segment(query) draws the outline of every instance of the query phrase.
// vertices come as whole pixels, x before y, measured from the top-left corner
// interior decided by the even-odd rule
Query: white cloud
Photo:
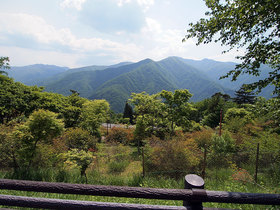
[[[87,1],[85,0],[63,0],[65,1],[61,2],[60,6],[63,8],[74,8],[78,10],[81,10],[82,9],[82,5]]]
[[[146,27],[143,28],[141,32],[141,37],[145,37],[146,41],[146,46],[148,46],[152,49],[145,51],[149,51],[147,57],[150,57],[156,59],[162,59],[166,57],[174,55],[178,56],[182,56],[185,57],[185,55],[189,53],[189,47],[191,46],[195,46],[195,42],[192,40],[188,40],[182,44],[182,40],[184,36],[184,32],[183,30],[173,29],[164,29],[160,23],[156,20],[151,18],[146,17]],[[149,43],[154,43],[149,46],[148,42]]]
[[[118,0],[117,5],[120,7],[122,7],[124,4],[129,3],[132,1],[130,0]]]
[[[142,6],[147,6],[145,7],[150,6],[154,5],[154,0],[137,0],[138,4]]]
[[[9,35],[15,34],[19,35],[28,36],[38,42],[38,44],[55,44],[55,46],[59,47],[59,45],[67,47],[73,51],[82,52],[100,50],[115,51],[119,49],[123,50],[125,48],[135,48],[136,46],[129,44],[123,44],[116,42],[96,37],[90,38],[78,38],[67,28],[56,29],[55,27],[47,23],[44,19],[40,17],[27,14],[0,14],[0,26],[1,24],[0,33],[8,32]],[[7,36],[6,39],[10,39]]]
[[[103,39],[98,37],[86,38],[78,38],[73,34],[69,28],[62,28],[58,29],[48,23],[42,18],[37,16],[26,14],[2,14],[0,16],[0,26],[1,24],[0,33],[0,45],[2,49],[8,46],[13,48],[17,52],[19,52],[18,57],[21,53],[25,59],[30,61],[37,58],[37,62],[45,63],[46,62],[55,59],[56,57],[66,59],[70,66],[74,66],[73,61],[78,61],[76,59],[91,55],[94,56],[106,55],[114,58],[114,61],[131,60],[135,60],[140,53],[137,45],[132,43],[124,43],[112,41],[108,39]],[[22,41],[22,37],[28,37],[28,40],[32,40],[36,45],[35,49],[27,44],[19,43]],[[23,53],[24,47],[28,53]],[[45,62],[38,58],[45,58]],[[8,39],[19,39],[19,41],[13,40]],[[39,46],[47,46],[47,48],[41,47]],[[6,43],[12,43],[10,46]],[[37,55],[32,57],[33,53]],[[5,51],[2,55],[6,55]],[[15,55],[12,51],[11,54]],[[34,59],[28,58],[33,57]],[[73,57],[73,59],[68,59]],[[34,53],[36,49],[36,53]]]
[[[154,5],[154,0],[118,0],[117,4],[120,8],[121,7],[125,4],[135,2],[139,5],[145,10],[143,11],[147,11],[150,7]]]
[[[83,57],[85,55],[77,54],[65,53],[52,51],[36,50],[17,47],[13,47],[7,46],[5,47],[0,47],[0,55],[4,55],[9,57],[10,59],[10,65],[14,66],[18,66],[34,64],[51,64],[60,66],[73,67],[78,67],[77,64]]]

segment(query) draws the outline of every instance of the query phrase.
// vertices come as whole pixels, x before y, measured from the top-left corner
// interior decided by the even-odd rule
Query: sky
[[[177,56],[185,58],[198,60],[206,58],[222,61],[235,61],[236,52],[222,53],[225,49],[218,43],[196,46],[196,39],[190,39],[183,43],[182,42],[189,24],[197,21],[204,16],[207,9],[203,0],[0,0],[0,56],[10,57],[10,66],[21,66],[35,64],[46,64],[70,67],[70,68],[94,65],[109,65],[127,61],[136,62],[148,58],[158,61],[170,56]]]

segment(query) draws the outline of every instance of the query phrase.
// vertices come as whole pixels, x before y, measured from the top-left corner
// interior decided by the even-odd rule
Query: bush
[[[231,162],[232,156],[236,151],[236,147],[235,140],[230,136],[229,132],[225,132],[222,136],[214,135],[212,138],[212,144],[210,148],[210,162],[216,167],[227,167],[227,166],[230,160]]]
[[[252,122],[252,114],[248,111],[243,108],[231,108],[227,110],[227,111],[224,118],[226,126],[225,127],[230,131],[236,133],[243,129],[245,125],[251,122]]]
[[[96,149],[96,147],[97,139],[93,136],[87,131],[81,128],[70,128],[61,136],[60,140],[65,143],[69,150],[70,149],[75,149],[82,150],[86,151],[90,149]]]
[[[11,139],[11,133],[13,132],[13,128],[11,126],[1,125],[0,123],[0,155],[1,153],[0,160],[0,168],[4,168],[13,167],[15,170],[18,166],[16,161],[14,161],[14,158],[16,158],[16,150],[17,150],[19,145],[18,144],[12,137]]]
[[[197,166],[198,166],[200,161],[199,157],[201,153],[196,143],[193,139],[182,140],[178,138],[171,140],[167,141],[155,140],[146,147],[146,167],[147,171],[156,174],[165,174],[172,177],[179,178],[188,173],[192,173],[196,171]]]
[[[132,129],[128,129],[119,127],[113,127],[110,131],[107,137],[106,136],[106,140],[107,142],[116,143],[120,143],[126,145],[127,145],[132,142],[133,138],[133,131]]]
[[[212,137],[214,133],[213,129],[202,129],[201,131],[197,131],[192,133],[191,136],[196,142],[199,148],[206,148],[211,146],[212,142]]]
[[[129,165],[129,161],[128,160],[124,160],[120,161],[116,160],[115,161],[111,161],[108,166],[110,174],[111,173],[119,173],[124,172],[128,165]]]

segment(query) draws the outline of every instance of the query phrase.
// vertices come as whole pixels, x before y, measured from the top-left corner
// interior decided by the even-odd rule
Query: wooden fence
[[[185,176],[185,189],[162,189],[152,188],[130,187],[107,186],[79,184],[57,183],[31,181],[0,179],[0,189],[26,191],[30,191],[51,193],[72,194],[102,196],[108,196],[134,198],[158,199],[169,200],[183,200],[183,206],[170,206],[154,205],[132,204],[114,203],[98,202],[73,200],[53,199],[5,195],[0,195],[0,205],[9,206],[50,209],[100,209],[105,210],[118,209],[122,210],[151,209],[212,209],[210,208],[203,208],[203,202],[233,203],[244,204],[276,205],[280,205],[280,194],[241,193],[237,192],[210,191],[204,189],[204,180],[200,177],[191,173],[190,175]]]

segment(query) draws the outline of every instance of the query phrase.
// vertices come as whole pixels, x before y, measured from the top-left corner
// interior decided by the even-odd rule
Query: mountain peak
[[[139,63],[143,63],[144,64],[152,62],[154,62],[152,59],[148,58],[145,59],[138,62]]]

